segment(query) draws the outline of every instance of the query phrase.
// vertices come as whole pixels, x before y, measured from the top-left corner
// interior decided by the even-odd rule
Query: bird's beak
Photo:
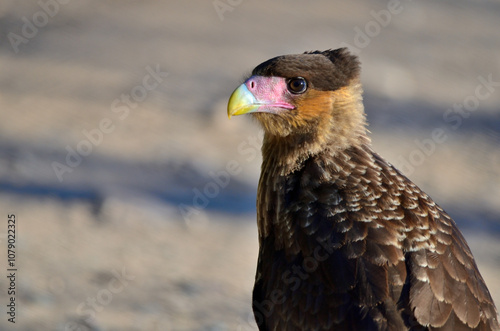
[[[231,118],[231,116],[244,114],[254,112],[258,109],[260,105],[254,95],[247,88],[246,84],[242,84],[233,92],[229,99],[228,106],[228,117]]]
[[[251,77],[234,91],[231,96],[228,103],[228,117],[235,115],[239,115],[256,112],[262,112],[274,114],[278,114],[284,111],[293,109],[296,107],[288,102],[285,96],[287,92],[287,84],[285,78],[279,77],[269,77],[256,75]]]

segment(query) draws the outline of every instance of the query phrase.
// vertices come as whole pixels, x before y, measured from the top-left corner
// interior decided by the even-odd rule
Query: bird
[[[453,219],[411,180],[373,150],[368,133],[360,75],[360,60],[346,48],[277,56],[257,65],[249,76],[231,95],[228,102],[228,117],[249,114],[263,127],[262,162],[256,202],[259,249],[252,304],[255,321],[260,330],[500,330],[497,310],[468,245]]]

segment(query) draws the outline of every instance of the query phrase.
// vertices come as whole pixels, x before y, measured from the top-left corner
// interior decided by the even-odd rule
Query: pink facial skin
[[[296,108],[288,102],[294,97],[287,89],[287,82],[285,78],[281,77],[252,76],[244,83],[249,91],[253,94],[259,107],[255,112],[264,112],[277,114],[284,111]]]

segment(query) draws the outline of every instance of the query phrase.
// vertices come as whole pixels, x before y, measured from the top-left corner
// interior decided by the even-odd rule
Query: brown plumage
[[[412,182],[372,150],[367,134],[357,58],[344,49],[275,57],[254,68],[250,78],[232,94],[228,109],[229,116],[251,112],[264,128],[263,161],[257,199],[257,215],[260,249],[253,298],[254,314],[260,330],[499,330],[497,312],[488,290],[479,272],[467,243],[450,216]]]

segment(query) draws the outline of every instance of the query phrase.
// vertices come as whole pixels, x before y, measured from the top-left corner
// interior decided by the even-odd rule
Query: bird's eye
[[[293,78],[289,79],[287,86],[289,91],[292,93],[296,94],[300,94],[305,92],[307,88],[307,83],[305,79],[301,77],[295,77],[297,78]]]

